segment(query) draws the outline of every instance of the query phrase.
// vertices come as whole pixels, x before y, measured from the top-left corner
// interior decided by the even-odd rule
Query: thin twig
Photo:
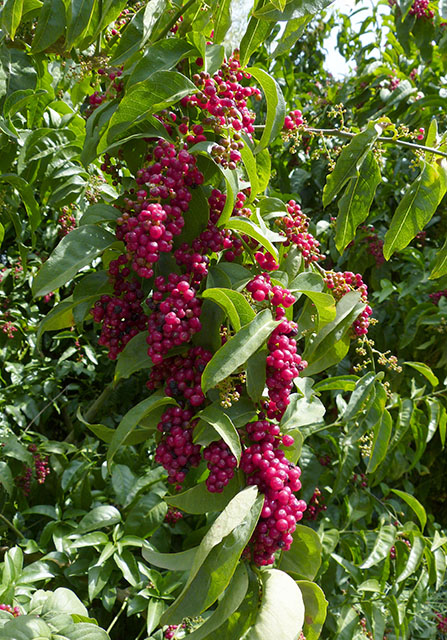
[[[109,634],[111,630],[117,621],[124,610],[127,604],[127,598],[125,598],[120,609],[113,620],[112,621],[106,631]]]
[[[8,520],[4,515],[0,513],[0,520],[2,520],[18,537],[24,539],[25,537],[13,524],[13,523]]]
[[[44,413],[46,409],[50,406],[67,390],[68,386],[68,385],[60,392],[44,406],[42,410],[37,414],[34,417],[25,428],[23,433],[26,433],[27,431],[38,418]]]

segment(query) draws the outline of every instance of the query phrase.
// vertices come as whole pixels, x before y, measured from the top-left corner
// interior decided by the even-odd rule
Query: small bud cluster
[[[182,409],[179,407],[171,407],[164,412],[156,428],[163,433],[162,438],[157,447],[155,456],[155,460],[165,468],[168,473],[168,482],[180,485],[184,480],[188,471],[192,467],[197,467],[201,461],[200,450],[200,445],[194,445],[192,439],[193,430],[198,421],[196,420],[192,421],[193,411],[189,409]]]
[[[161,364],[164,357],[171,348],[189,342],[194,334],[201,330],[201,324],[199,319],[201,312],[201,303],[196,296],[196,291],[189,285],[187,276],[180,276],[170,273],[167,282],[163,276],[158,276],[154,282],[154,291],[148,304],[152,311],[148,323],[149,332],[146,341],[149,346],[148,353],[154,364]]]
[[[295,110],[290,112],[285,118],[284,126],[284,130],[289,131],[296,129],[303,124],[304,121],[302,117],[302,112],[299,110]]]
[[[167,640],[171,640],[175,638],[177,628],[178,629],[185,629],[186,627],[186,623],[182,623],[181,625],[169,625],[166,629],[163,634],[163,637]]]
[[[327,506],[325,504],[325,499],[320,489],[317,486],[307,506],[307,508],[304,514],[304,518],[311,521],[316,521],[320,513],[327,510]]]
[[[260,413],[259,420],[246,424],[246,433],[252,442],[242,453],[240,467],[247,476],[247,485],[257,485],[260,492],[265,495],[264,503],[260,518],[249,545],[255,563],[261,566],[273,564],[275,552],[279,549],[288,550],[293,542],[292,535],[296,528],[296,523],[302,519],[307,504],[302,500],[298,500],[294,494],[301,489],[300,468],[288,461],[279,445],[290,446],[294,443],[292,436],[287,435],[281,436],[279,426],[267,420]]]
[[[281,217],[276,220],[276,224],[280,230],[287,238],[284,246],[294,245],[299,249],[303,256],[306,266],[313,262],[321,260],[323,256],[320,254],[319,249],[320,244],[312,234],[308,233],[308,229],[310,221],[308,217],[302,212],[300,205],[293,200],[290,200],[287,205],[287,215]]]
[[[11,320],[6,320],[6,318],[5,321],[0,321],[0,324],[2,332],[5,333],[8,339],[12,339],[14,338],[14,334],[18,331],[18,327],[15,326]],[[4,317],[5,318],[7,317],[7,312],[6,314],[5,312]]]
[[[368,296],[367,285],[364,283],[361,275],[350,272],[339,273],[332,271],[326,271],[324,279],[326,285],[330,290],[336,301],[338,301],[347,293],[351,291],[358,291],[361,295],[361,300],[365,303],[368,303]],[[354,333],[358,336],[367,335],[368,329],[370,322],[369,318],[372,313],[371,307],[367,304],[366,307],[354,322],[352,326]]]
[[[361,474],[354,473],[352,477],[352,481],[354,485],[359,485],[363,488],[364,488],[368,487],[367,476],[363,473],[359,473]]]
[[[237,466],[237,460],[226,443],[222,440],[213,442],[204,449],[203,456],[207,462],[207,466],[210,471],[210,473],[206,480],[207,489],[212,493],[220,493],[228,483],[234,476],[234,471]]]
[[[12,606],[8,604],[0,603],[0,611],[6,611],[11,614],[15,617],[18,617],[20,614],[20,610],[18,606],[12,607]]]

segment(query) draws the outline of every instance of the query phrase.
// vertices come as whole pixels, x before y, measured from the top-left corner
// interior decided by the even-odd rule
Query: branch
[[[25,537],[4,515],[0,513],[0,520],[1,520],[15,533],[17,537],[24,539]]]

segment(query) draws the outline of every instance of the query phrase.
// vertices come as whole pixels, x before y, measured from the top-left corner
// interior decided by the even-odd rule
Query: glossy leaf
[[[88,30],[90,23],[92,19],[96,0],[70,0],[69,11],[68,9],[67,31],[65,47],[69,51],[75,43],[81,38],[84,32]]]
[[[166,495],[165,500],[168,505],[186,512],[186,513],[203,514],[215,511],[222,511],[234,496],[239,492],[241,485],[237,476],[234,476],[221,493],[210,494],[204,481],[181,493],[173,495]]]
[[[373,473],[384,459],[387,453],[389,441],[391,437],[393,421],[389,412],[385,410],[379,422],[375,425],[374,430],[371,454],[368,462],[367,469],[367,473]]]
[[[176,571],[188,571],[192,568],[193,561],[199,547],[197,547],[176,553],[161,553],[154,549],[149,542],[145,541],[143,546],[142,553],[143,556],[147,561],[155,566]]]
[[[146,340],[147,336],[145,332],[140,332],[131,339],[126,345],[123,350],[118,356],[115,370],[114,381],[116,384],[120,379],[129,377],[134,373],[143,369],[150,369],[153,365],[152,360],[147,353],[147,344]]]
[[[32,187],[21,177],[12,173],[9,173],[0,175],[0,182],[5,182],[11,185],[17,189],[23,201],[24,206],[30,221],[31,230],[35,231],[39,224],[41,219],[40,209],[38,204],[35,199]]]
[[[447,239],[441,248],[438,252],[436,258],[435,264],[429,277],[429,279],[434,279],[439,278],[447,274]]]
[[[104,222],[109,222],[116,223],[117,218],[123,213],[120,210],[113,206],[101,203],[95,204],[89,207],[83,215],[79,223],[80,226],[88,224],[96,224]]]
[[[176,401],[172,398],[155,393],[131,408],[124,416],[121,420],[113,436],[108,449],[107,456],[109,466],[119,448],[124,445],[125,441],[140,423],[142,419],[148,416],[148,414],[156,410],[165,405],[176,404]]]
[[[240,328],[253,320],[255,316],[255,312],[246,299],[241,293],[225,288],[213,288],[205,290],[202,294],[203,298],[210,299],[217,303],[221,307],[228,317],[235,331],[239,331]]]
[[[439,384],[439,380],[434,374],[432,370],[429,366],[424,363],[420,362],[414,362],[406,361],[404,364],[411,367],[423,375],[430,383],[434,388]]]
[[[326,618],[326,614],[328,603],[322,590],[318,585],[311,581],[298,580],[297,583],[302,595],[305,609],[305,616],[303,630],[306,640],[318,640],[324,623]]]
[[[300,589],[295,581],[285,573],[277,569],[266,569],[261,574],[263,591],[257,617],[254,624],[245,636],[246,640],[264,640],[268,638],[275,638],[275,640],[289,640],[297,638],[303,626],[305,613],[303,600]]]
[[[345,421],[351,420],[362,408],[367,399],[368,398],[376,380],[376,375],[370,371],[362,377],[356,384],[355,389],[352,394],[348,404],[340,417]]]
[[[173,39],[162,40],[154,44],[146,50],[143,56],[136,64],[127,82],[127,89],[137,83],[143,82],[153,74],[162,71],[168,71],[174,68],[181,59],[185,57],[194,50],[192,46],[183,40]]]
[[[278,260],[278,253],[276,247],[271,243],[279,241],[283,243],[285,237],[267,230],[262,229],[252,221],[248,219],[240,217],[235,218],[230,218],[225,225],[226,228],[234,230],[246,235],[254,239]]]
[[[323,192],[323,206],[326,207],[340,191],[349,179],[356,178],[359,171],[368,154],[377,138],[381,134],[382,129],[377,122],[370,122],[365,130],[356,135],[347,146],[344,147],[336,163],[334,170],[328,175]]]
[[[373,201],[376,189],[381,181],[380,169],[372,151],[369,151],[361,165],[357,175],[351,178],[348,183],[345,191],[338,204],[339,212],[337,216],[335,242],[337,249],[341,253],[355,237],[357,227],[365,221],[368,216],[371,205]]]
[[[19,27],[22,15],[24,0],[6,0],[1,11],[1,27],[9,36],[13,40],[18,27]]]
[[[406,247],[411,241],[427,224],[434,214],[447,189],[447,165],[444,160],[439,164],[422,162],[421,172],[414,182],[407,189],[394,214],[385,237],[383,250],[384,256],[388,260],[392,254]]]
[[[392,525],[382,525],[379,530],[372,550],[370,554],[362,564],[360,568],[362,569],[366,569],[374,566],[389,556],[390,549],[394,544],[396,537],[396,528]]]
[[[252,16],[251,16],[245,33],[241,41],[240,48],[240,58],[241,66],[243,67],[247,65],[251,56],[266,39],[273,27],[273,25],[265,20]],[[266,3],[264,2],[258,3],[258,9]]]
[[[413,496],[403,491],[395,489],[392,489],[393,493],[399,496],[403,501],[407,503],[414,512],[418,518],[421,524],[421,530],[423,531],[425,527],[427,521],[427,517],[425,509],[421,503]]]
[[[412,537],[411,549],[408,558],[407,562],[404,569],[397,577],[396,581],[397,583],[402,582],[405,580],[416,571],[422,559],[425,547],[425,543],[423,537],[415,533]]]
[[[210,425],[217,434],[215,439],[219,441],[219,436],[226,443],[237,460],[239,465],[240,458],[242,451],[239,435],[234,425],[229,417],[222,410],[220,403],[215,403],[208,406],[197,414],[199,418],[199,422],[196,428],[200,430],[200,422],[203,421]],[[193,441],[196,441],[195,436]]]
[[[75,229],[64,237],[48,259],[42,266],[39,272],[34,279],[32,290],[35,297],[42,296],[58,288],[73,278],[81,268],[89,264],[108,247],[112,245],[116,240],[114,235],[94,225],[86,225]]]
[[[223,380],[233,373],[241,366],[245,364],[249,357],[259,349],[264,343],[278,323],[273,319],[270,311],[266,309],[258,314],[250,323],[241,328],[239,332],[225,343],[213,356],[211,360],[207,365],[202,376],[202,388],[204,393],[216,386],[219,382]]]
[[[251,355],[247,362],[246,373],[246,386],[248,395],[255,403],[260,401],[264,391],[266,380],[266,363],[267,351],[263,349]]]
[[[39,13],[39,18],[32,43],[31,50],[34,55],[47,49],[52,45],[63,35],[66,24],[65,7],[63,0],[45,0],[42,8]]]
[[[81,534],[115,524],[121,521],[121,516],[118,510],[114,507],[110,505],[102,505],[93,509],[81,519],[76,529],[76,534]]]
[[[276,138],[280,132],[284,124],[284,120],[286,113],[286,108],[284,98],[281,90],[276,80],[263,70],[255,67],[250,67],[247,70],[257,81],[261,86],[267,103],[267,111],[264,125],[264,129],[260,140],[254,151],[255,155],[268,146],[270,142]]]
[[[317,533],[309,527],[298,524],[293,535],[293,541],[290,550],[282,553],[279,566],[282,570],[293,574],[303,579],[313,580],[317,574],[321,564],[322,548],[321,542]]]

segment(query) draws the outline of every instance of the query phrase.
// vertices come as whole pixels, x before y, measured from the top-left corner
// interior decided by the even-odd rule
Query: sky
[[[343,57],[338,53],[336,45],[337,35],[337,29],[335,26],[326,42],[326,48],[328,53],[325,65],[326,69],[334,75],[334,77],[339,78],[348,73],[350,68]],[[355,9],[357,10],[364,7],[366,9],[370,8],[375,0],[363,0],[356,4],[354,0],[336,0],[328,9],[329,14],[337,11],[348,14]],[[353,17],[353,24],[359,24],[365,19],[367,12],[363,11]],[[373,41],[373,34],[366,34],[362,36],[362,44],[365,45]],[[380,7],[384,12],[389,10],[387,6]]]

